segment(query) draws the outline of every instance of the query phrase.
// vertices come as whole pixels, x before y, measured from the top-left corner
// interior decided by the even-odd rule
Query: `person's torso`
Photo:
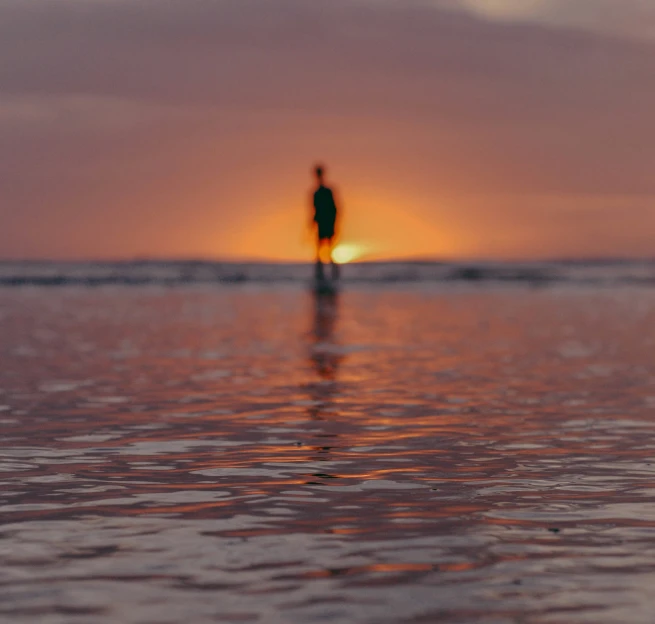
[[[336,217],[336,206],[331,188],[320,186],[314,194],[314,198],[315,218],[317,221],[332,220]]]

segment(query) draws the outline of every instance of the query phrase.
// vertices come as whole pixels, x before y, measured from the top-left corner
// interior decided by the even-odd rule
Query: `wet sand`
[[[651,623],[655,605],[651,587],[655,579],[655,332],[655,291],[648,289],[410,288],[352,288],[335,297],[315,298],[298,287],[3,289],[0,294],[0,622],[168,624],[183,622],[342,623]]]

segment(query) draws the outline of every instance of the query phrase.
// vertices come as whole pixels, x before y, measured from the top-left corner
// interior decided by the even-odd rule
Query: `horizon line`
[[[65,258],[39,257],[0,257],[0,264],[37,264],[41,263],[56,264],[107,264],[188,263],[211,264],[257,264],[310,266],[314,264],[314,260],[272,259],[249,257],[172,256],[135,256],[126,257],[87,257]],[[479,263],[586,263],[651,262],[655,262],[655,256],[603,255],[577,256],[564,256],[520,257],[458,257],[416,256],[362,259],[355,260],[345,264],[356,265],[398,263],[423,263],[446,264]]]

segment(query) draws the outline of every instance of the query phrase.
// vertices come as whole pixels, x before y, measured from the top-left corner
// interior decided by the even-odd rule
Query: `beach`
[[[545,285],[519,279],[509,283],[347,283],[338,294],[316,296],[301,282],[161,285],[29,285],[0,288],[0,432],[0,622],[165,624],[182,622],[343,623],[651,623],[655,601],[650,588],[655,580],[655,367],[654,363],[655,290],[647,286]]]

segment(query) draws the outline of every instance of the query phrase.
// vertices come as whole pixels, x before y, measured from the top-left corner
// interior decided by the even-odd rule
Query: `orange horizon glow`
[[[416,261],[521,261],[593,257],[640,258],[652,256],[650,234],[655,225],[650,197],[470,194],[440,193],[427,178],[410,185],[410,170],[399,170],[393,178],[377,170],[373,155],[364,165],[354,160],[341,162],[336,157],[328,160],[328,182],[338,193],[341,216],[336,244],[337,262]],[[37,245],[22,256],[29,259],[86,260],[181,259],[215,261],[313,263],[316,236],[309,226],[311,177],[301,178],[302,165],[281,163],[277,168],[241,172],[251,180],[249,186],[239,182],[238,188],[220,201],[220,187],[199,184],[191,193],[182,175],[131,199],[134,205],[146,207],[143,215],[136,214],[128,227],[120,219],[94,222],[87,220],[53,222],[52,227],[38,226],[32,230]],[[635,209],[621,216],[619,229],[615,217],[628,200]],[[66,236],[57,233],[56,227],[64,227]],[[40,254],[40,249],[56,249]],[[133,218],[126,208],[127,219]]]
[[[466,252],[457,235],[434,224],[435,219],[428,220],[407,209],[407,202],[389,197],[383,199],[360,192],[345,196],[340,202],[340,215],[337,238],[333,254],[335,261],[342,264],[360,261],[397,260],[421,257],[440,258],[446,256],[456,257]],[[312,261],[315,242],[313,229],[307,223],[308,207],[304,207],[296,201],[272,208],[266,216],[243,228],[235,237],[227,255],[273,261]]]

